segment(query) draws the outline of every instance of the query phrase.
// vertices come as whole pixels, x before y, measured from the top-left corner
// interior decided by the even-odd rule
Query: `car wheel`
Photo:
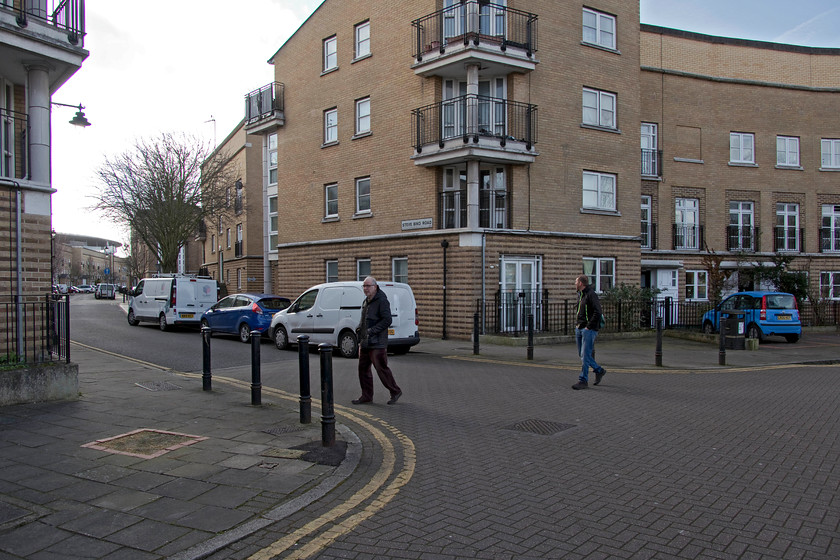
[[[355,334],[349,330],[345,330],[339,335],[338,342],[338,350],[341,355],[346,358],[358,358],[358,343]]]
[[[209,323],[206,319],[202,319],[201,322],[201,327],[202,329],[206,327],[206,328],[210,329],[209,334],[210,332],[210,336],[212,336],[212,330],[209,325]]]
[[[713,324],[709,321],[705,321],[703,325],[703,332],[710,335],[714,333],[714,328]]]
[[[161,331],[165,331],[169,328],[168,327],[165,314],[161,313],[161,314],[159,318],[159,327]]]
[[[250,342],[250,338],[251,330],[247,323],[244,323],[239,326],[239,338],[241,342],[246,343]]]
[[[280,350],[290,350],[290,347],[286,330],[283,326],[278,326],[274,333],[274,339],[276,347]]]
[[[762,341],[762,334],[760,328],[755,323],[751,323],[747,328],[747,334],[746,332],[747,338],[759,339],[757,340]]]
[[[788,343],[796,343],[800,339],[800,335],[798,334],[786,334],[784,336]]]
[[[127,317],[127,320],[130,326],[138,326],[140,321],[136,319],[133,309],[129,309]]]

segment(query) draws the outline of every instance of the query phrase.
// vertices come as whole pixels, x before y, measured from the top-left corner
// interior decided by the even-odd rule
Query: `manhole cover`
[[[152,382],[135,383],[135,385],[150,391],[156,392],[161,391],[169,391],[181,389],[181,387],[177,385],[164,381],[150,381]]]
[[[577,426],[572,424],[567,424],[535,419],[529,419],[517,423],[504,429],[527,432],[542,435],[553,435]]]
[[[199,436],[147,429],[142,429],[110,438],[103,439],[83,445],[83,447],[148,459],[158,457],[170,451],[202,441],[209,438]]]
[[[305,429],[303,427],[291,425],[287,425],[285,426],[280,426],[269,428],[262,431],[275,436],[289,433],[302,431]]]

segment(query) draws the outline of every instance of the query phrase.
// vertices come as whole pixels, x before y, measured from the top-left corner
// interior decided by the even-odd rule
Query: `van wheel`
[[[751,323],[747,328],[746,337],[751,338],[758,339],[760,342],[762,339],[762,334],[760,329],[755,323]]]
[[[714,328],[713,324],[709,321],[705,321],[703,325],[703,332],[710,335],[714,333]]]
[[[239,326],[239,338],[241,342],[246,343],[250,342],[250,337],[251,329],[247,323],[244,323]]]
[[[392,353],[396,355],[403,355],[409,352],[410,348],[410,345],[395,345],[388,348]]]
[[[290,346],[288,340],[287,332],[283,326],[278,326],[274,334],[274,339],[276,347],[280,350],[290,350]]]
[[[127,317],[127,320],[130,326],[135,326],[139,325],[140,321],[136,319],[133,309],[129,309]]]
[[[159,318],[159,327],[161,331],[167,331],[168,327],[166,320],[165,314],[162,313]]]
[[[796,343],[800,339],[800,335],[798,334],[786,334],[784,336],[788,343]]]
[[[349,330],[345,330],[339,335],[338,344],[338,351],[343,357],[351,359],[358,357],[358,343],[355,334]]]

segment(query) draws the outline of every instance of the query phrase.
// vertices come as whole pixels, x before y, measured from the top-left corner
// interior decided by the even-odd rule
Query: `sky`
[[[53,227],[57,232],[101,237],[127,243],[127,232],[92,212],[93,196],[101,189],[94,174],[107,157],[113,157],[130,150],[136,140],[153,138],[163,132],[188,133],[212,143],[221,142],[243,118],[245,94],[275,80],[269,59],[320,4],[323,0],[247,0],[241,3],[218,0],[146,0],[140,4],[110,0],[86,0],[86,49],[91,53],[79,71],[53,95],[53,101],[82,106],[91,126],[82,129],[67,123],[76,114],[72,108],[53,107]],[[640,0],[641,22],[720,36],[821,47],[840,47],[840,4],[835,0],[702,0]]]

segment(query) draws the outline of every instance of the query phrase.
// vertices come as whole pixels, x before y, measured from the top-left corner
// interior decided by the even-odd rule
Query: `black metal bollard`
[[[528,342],[527,349],[527,360],[533,360],[534,356],[534,318],[533,314],[529,313],[527,317],[527,338]]]
[[[479,314],[475,312],[474,317],[473,344],[473,351],[474,355],[479,355]]]
[[[251,331],[250,335],[251,347],[251,369],[252,373],[251,392],[251,405],[261,405],[261,386],[260,363],[260,333],[257,331]]]
[[[719,339],[719,365],[726,365],[726,358],[725,339],[726,337],[724,324],[723,313],[721,313],[719,321],[719,330],[720,334]]]
[[[305,424],[311,423],[311,406],[310,383],[309,352],[309,335],[301,335],[297,337],[298,343],[299,365],[300,397],[300,423]]]
[[[655,358],[656,366],[662,366],[662,351],[663,321],[661,317],[656,317],[656,345]]]
[[[335,421],[333,391],[333,381],[332,358],[333,346],[329,344],[323,343],[318,346],[320,354],[321,391],[322,411],[322,447],[329,447],[333,446],[335,442]]]
[[[201,330],[203,364],[202,383],[204,392],[212,390],[211,357],[211,347],[210,343],[211,337],[211,329],[208,327],[202,327]]]

